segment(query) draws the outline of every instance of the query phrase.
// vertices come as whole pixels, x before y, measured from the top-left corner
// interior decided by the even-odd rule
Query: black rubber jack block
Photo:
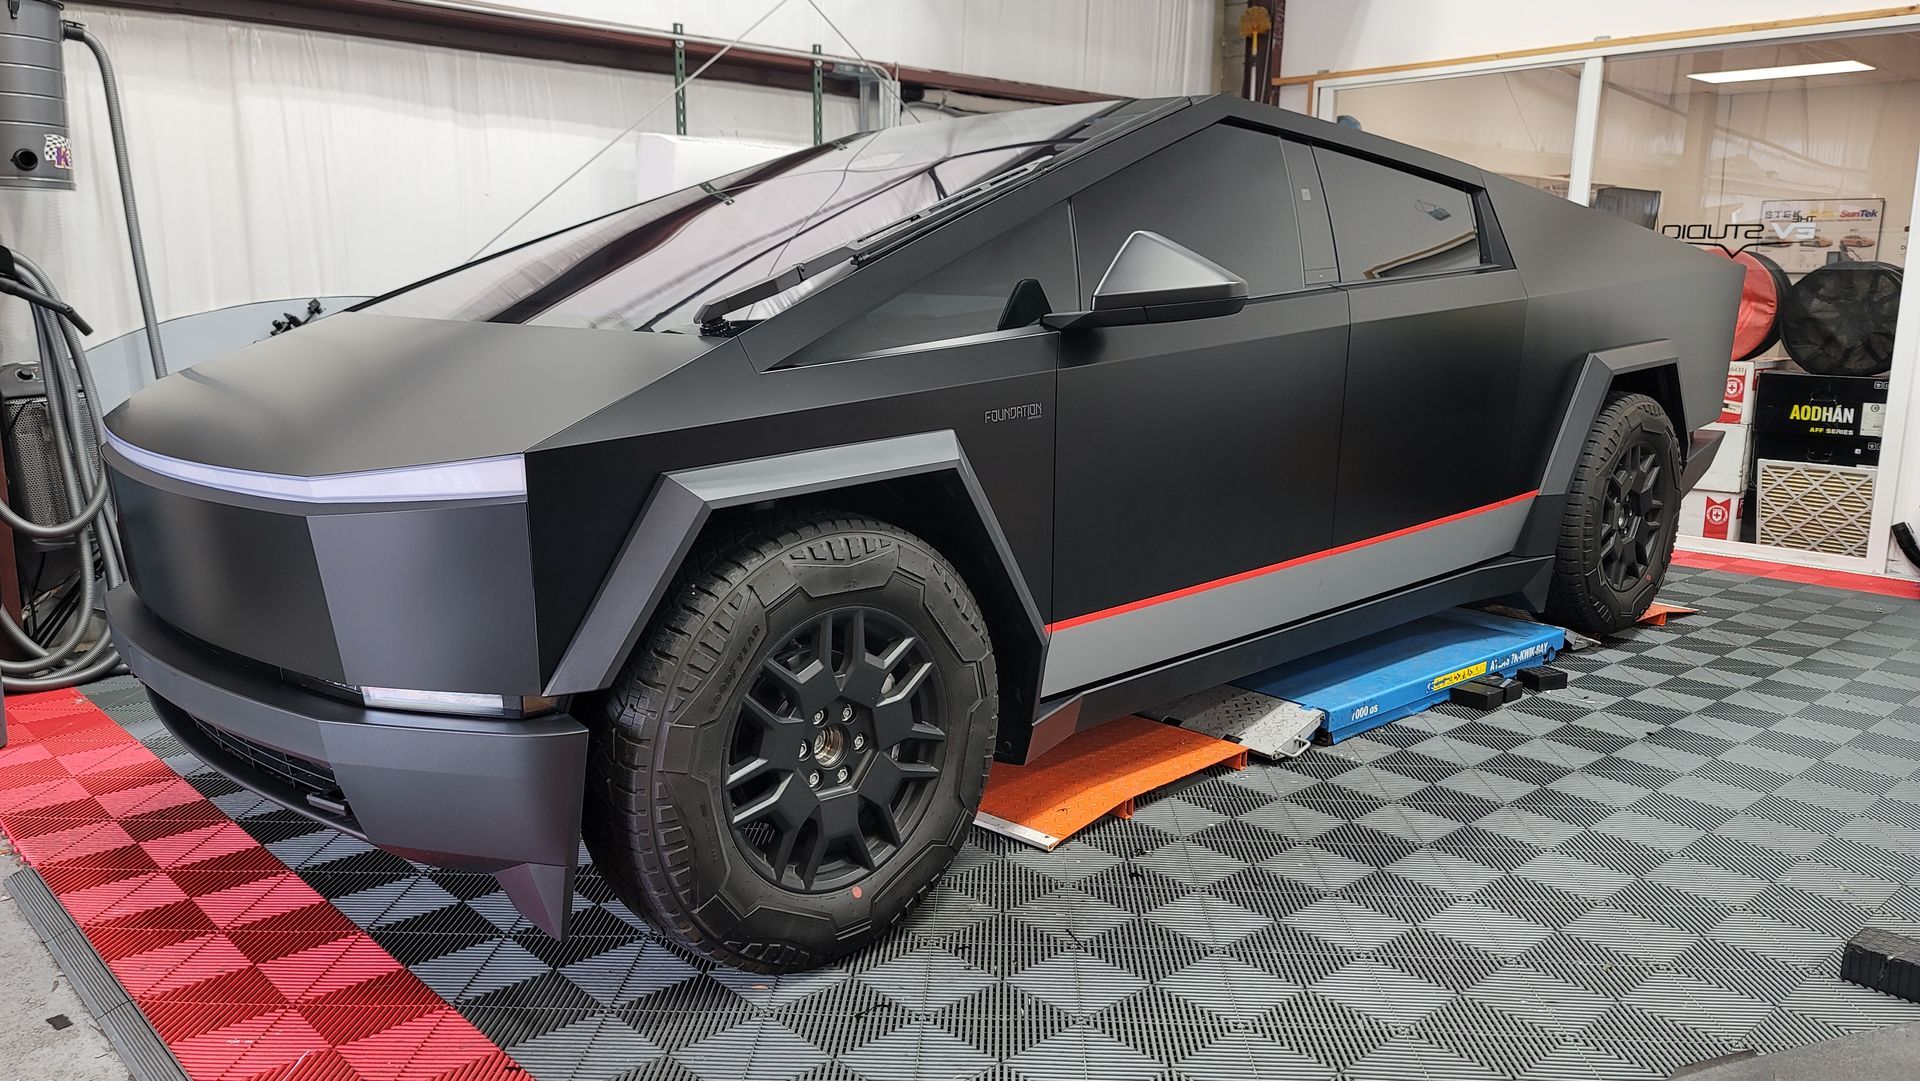
[[[1489,710],[1504,704],[1506,697],[1505,689],[1497,684],[1490,684],[1477,679],[1463,682],[1455,685],[1449,689],[1449,701],[1454,704],[1481,710]]]
[[[1841,977],[1850,982],[1914,1002],[1920,1002],[1920,940],[1885,930],[1870,927],[1859,932],[1847,944],[1842,957]]]
[[[1569,679],[1567,673],[1558,669],[1542,666],[1520,669],[1517,675],[1519,680],[1527,689],[1537,693],[1549,690],[1565,689],[1568,685]]]

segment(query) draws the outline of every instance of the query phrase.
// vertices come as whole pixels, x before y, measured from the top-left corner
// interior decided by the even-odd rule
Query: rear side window
[[[1392,167],[1321,147],[1315,153],[1332,224],[1341,280],[1362,281],[1429,275],[1477,267],[1483,260],[1472,198],[1466,191]]]
[[[1265,296],[1304,288],[1299,236],[1291,203],[1273,194],[1286,191],[1286,164],[1280,137],[1233,126],[1217,125],[1195,133],[1098,182],[1073,198],[1074,226],[1079,238],[1080,306],[1091,307],[1091,293],[1125,239],[1137,230],[1156,232],[1246,279],[1252,296]]]
[[[870,311],[832,331],[803,350],[790,364],[803,364],[995,331],[1015,285],[1024,277],[1038,280],[1054,310],[1070,310],[1076,287],[1071,229],[1065,204],[1060,204],[1013,228],[930,274]],[[953,227],[965,229],[964,218]],[[884,274],[884,264],[875,269]]]

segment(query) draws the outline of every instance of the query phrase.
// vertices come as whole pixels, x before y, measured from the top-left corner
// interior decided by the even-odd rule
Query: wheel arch
[[[1672,423],[1683,453],[1687,452],[1689,431],[1686,424],[1678,348],[1669,339],[1656,340],[1589,352],[1577,371],[1540,480],[1538,493],[1515,550],[1517,556],[1552,555],[1577,464],[1588,435],[1610,396],[1618,392],[1643,393],[1661,405]]]
[[[1023,734],[1036,706],[1046,638],[1040,614],[991,507],[953,431],[943,430],[684,470],[662,476],[544,689],[550,695],[592,692],[610,687],[688,557],[704,537],[768,506],[811,506],[864,514],[888,522],[924,538],[955,565],[981,605],[993,643],[1000,682],[1000,731],[994,735],[999,748],[1013,734]]]

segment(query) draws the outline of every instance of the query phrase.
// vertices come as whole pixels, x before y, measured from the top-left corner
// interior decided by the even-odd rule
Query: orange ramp
[[[1032,764],[994,764],[975,824],[1048,851],[1109,812],[1130,818],[1136,798],[1196,772],[1225,762],[1244,769],[1249,758],[1246,746],[1131,715],[1075,734]]]
[[[1644,625],[1659,627],[1665,626],[1669,618],[1693,614],[1697,614],[1697,609],[1667,603],[1655,600],[1639,618],[1637,622]]]

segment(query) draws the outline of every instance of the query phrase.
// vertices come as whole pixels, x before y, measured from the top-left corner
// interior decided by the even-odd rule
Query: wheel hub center
[[[831,725],[817,731],[812,742],[812,755],[818,767],[829,769],[839,766],[846,758],[851,742],[849,734],[843,726]]]

